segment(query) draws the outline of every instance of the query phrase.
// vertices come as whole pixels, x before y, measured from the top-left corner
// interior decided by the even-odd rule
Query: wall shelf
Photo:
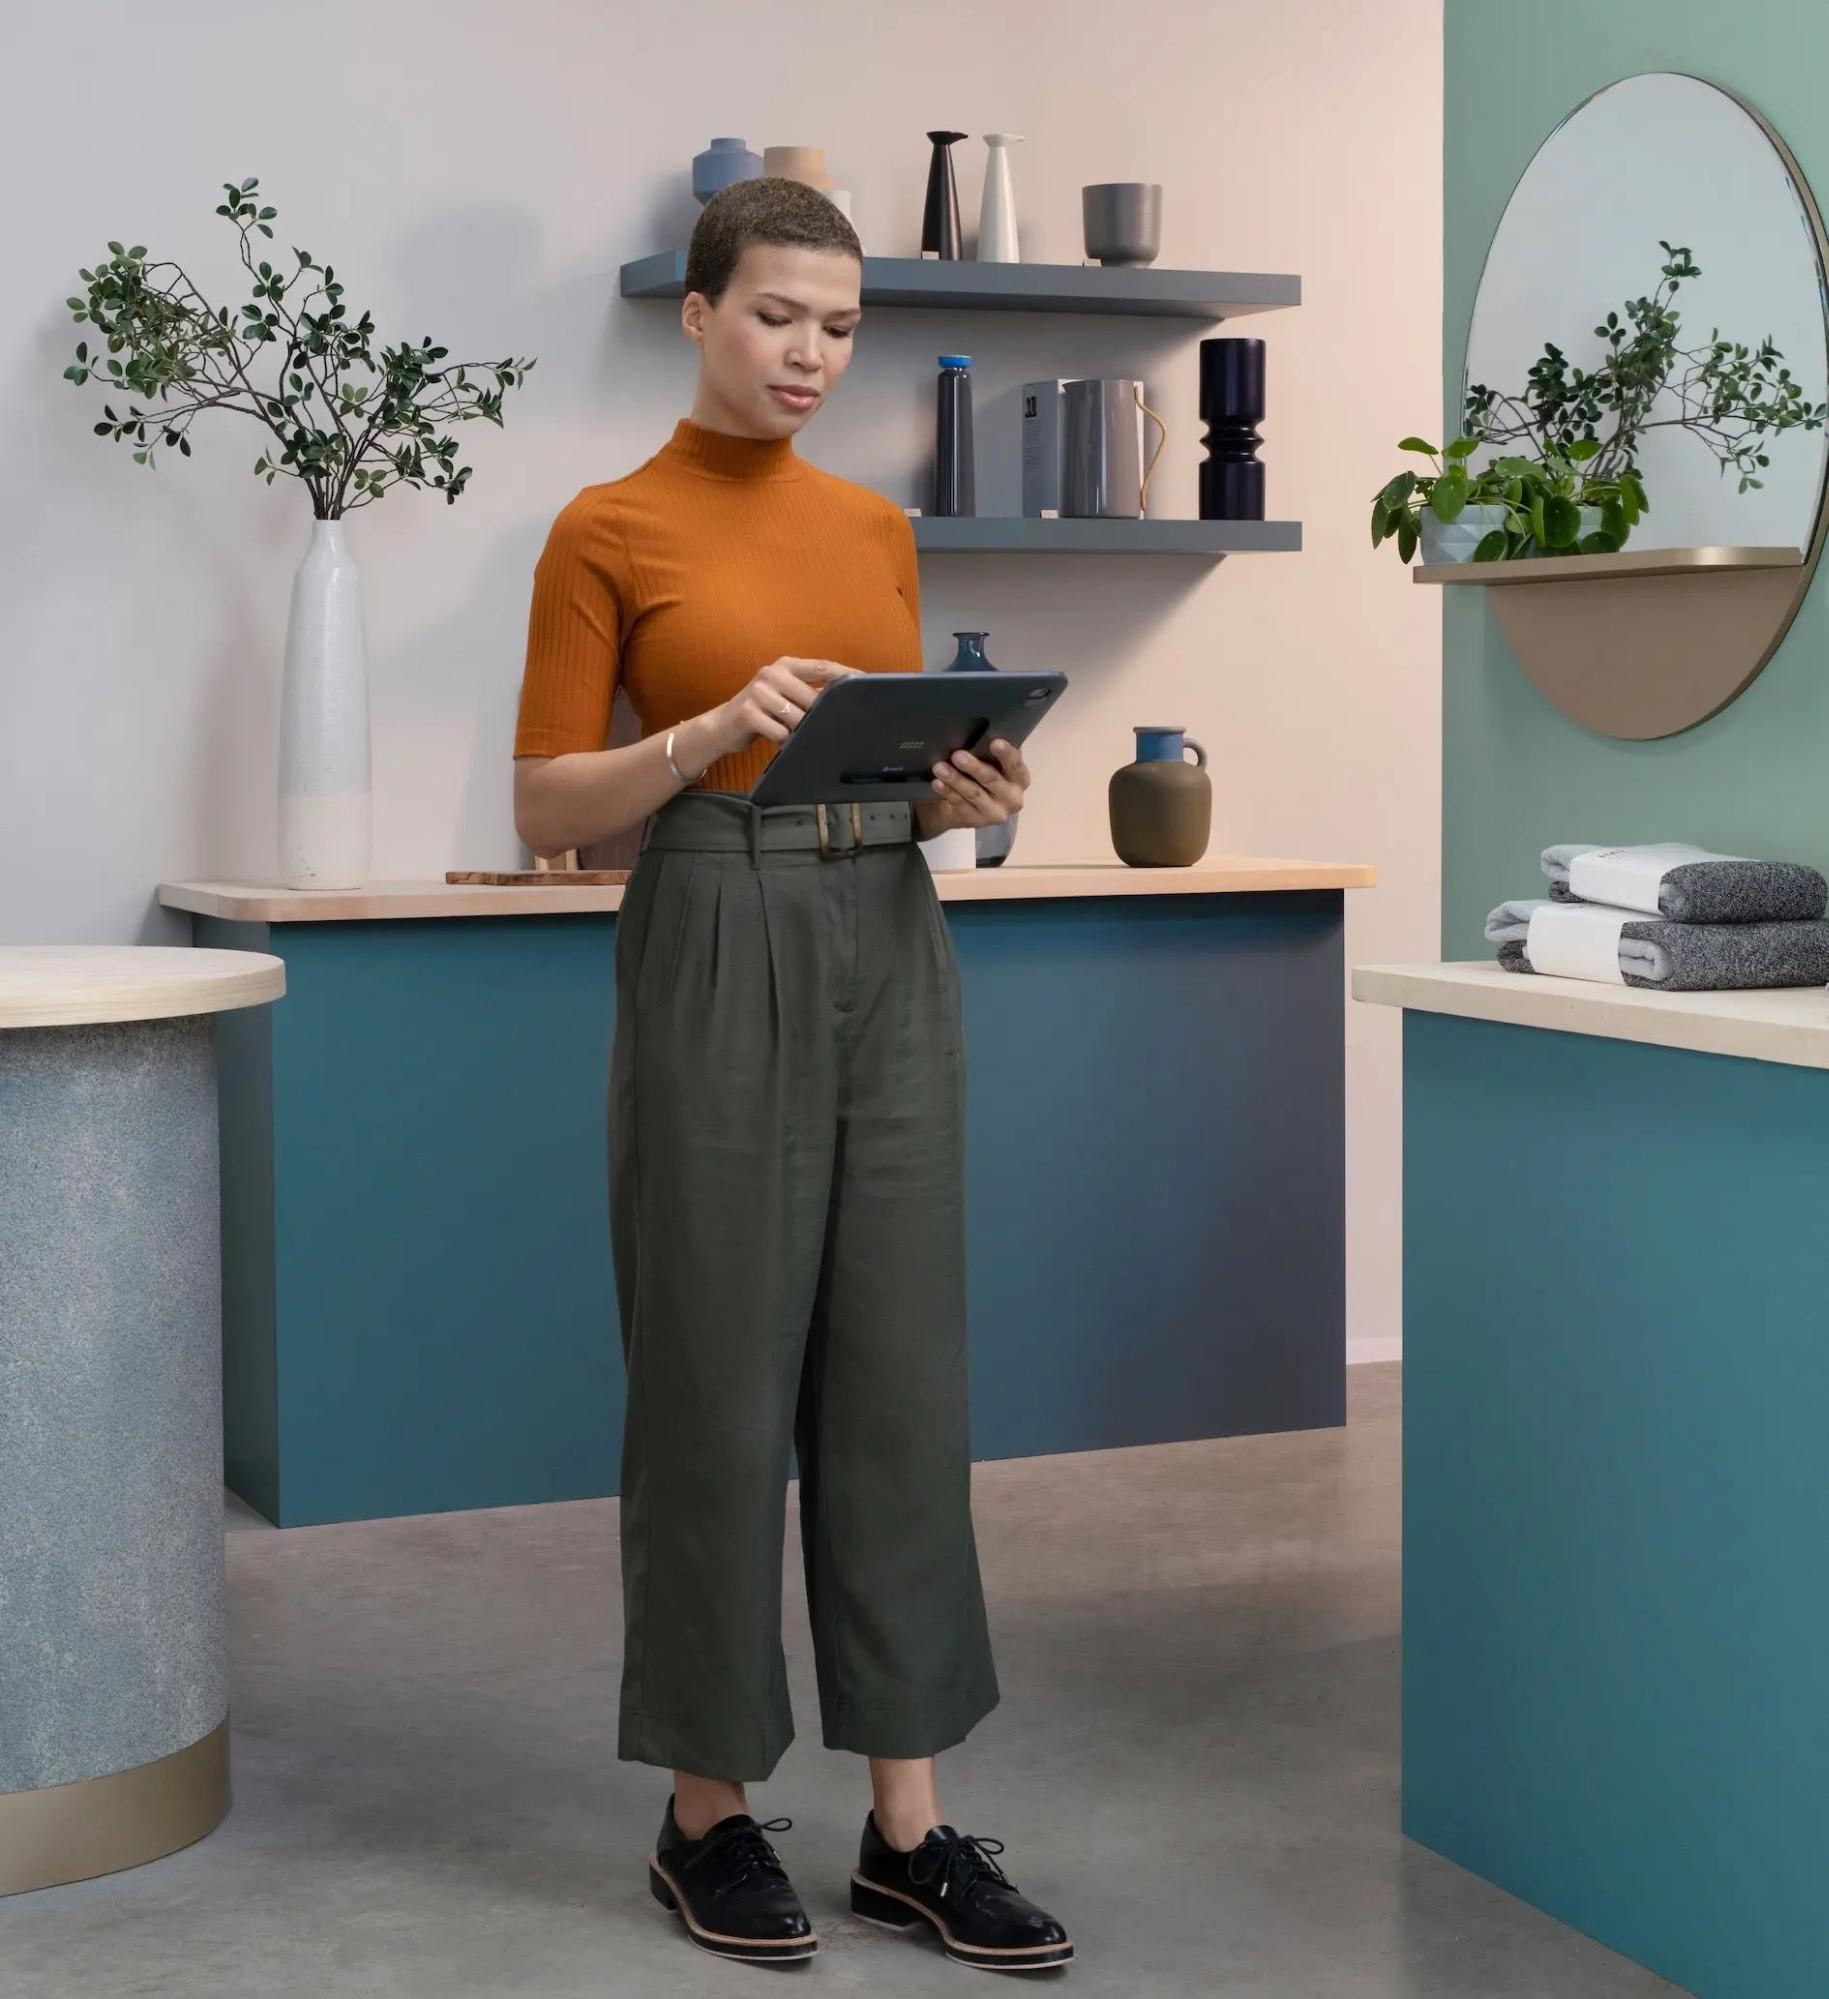
[[[865,257],[859,299],[866,305],[1136,316],[1218,321],[1300,305],[1301,279],[1293,275],[940,259]],[[1216,561],[1231,553],[1299,552],[1303,542],[1299,521],[910,516],[918,552],[1167,554]],[[685,249],[656,252],[620,266],[620,295],[629,299],[668,300],[685,296]]]
[[[1296,275],[1024,263],[983,262],[973,259],[865,257],[860,292],[861,304],[933,308],[1125,315],[1217,321],[1297,306],[1301,300],[1301,279]],[[682,249],[655,253],[620,266],[620,295],[633,299],[676,299],[684,297],[686,252]]]
[[[1617,553],[1529,558],[1503,562],[1447,562],[1418,565],[1411,570],[1414,583],[1450,586],[1498,587],[1541,584],[1580,584],[1625,577],[1692,576],[1711,571],[1797,570],[1804,563],[1802,553],[1793,547],[1713,546],[1709,547],[1626,549]]]
[[[1302,544],[1302,523],[1291,521],[1071,517],[1067,518],[910,515],[918,552],[1042,552],[1163,554],[1216,560],[1228,554],[1298,552]]]

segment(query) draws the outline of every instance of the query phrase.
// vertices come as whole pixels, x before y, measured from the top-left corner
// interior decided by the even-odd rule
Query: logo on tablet
[[[918,749],[924,746],[925,739],[906,739],[897,746],[905,750]]]

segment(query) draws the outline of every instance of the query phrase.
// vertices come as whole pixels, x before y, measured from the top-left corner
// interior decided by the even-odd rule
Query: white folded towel
[[[1584,843],[1555,844],[1542,850],[1541,866],[1556,900],[1602,903],[1680,922],[1794,921],[1821,918],[1829,904],[1829,880],[1806,864],[1721,854],[1683,843],[1666,842],[1639,846],[1600,847]]]

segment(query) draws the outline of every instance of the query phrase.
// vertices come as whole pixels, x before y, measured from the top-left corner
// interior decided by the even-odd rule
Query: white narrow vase
[[[1023,135],[1008,133],[988,133],[983,136],[988,149],[982,195],[977,251],[977,261],[1020,262],[1018,231],[1009,149],[1023,140]]]
[[[369,706],[359,576],[339,519],[314,519],[309,547],[294,577],[288,623],[281,705],[279,755],[278,856],[282,882],[297,889],[361,887],[368,879],[371,822]]]

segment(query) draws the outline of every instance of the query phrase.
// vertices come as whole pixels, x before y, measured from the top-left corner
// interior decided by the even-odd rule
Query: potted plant
[[[1425,560],[1461,560],[1472,554],[1474,545],[1503,519],[1503,503],[1485,473],[1471,473],[1467,461],[1480,443],[1476,438],[1458,437],[1442,450],[1414,434],[1400,441],[1398,449],[1423,455],[1432,462],[1430,471],[1402,470],[1372,498],[1372,547],[1394,540],[1401,561],[1407,564],[1421,543]]]
[[[94,378],[123,403],[105,403],[94,434],[132,443],[134,461],[152,469],[161,443],[191,456],[190,429],[201,410],[221,409],[252,416],[272,435],[252,469],[270,485],[281,473],[301,482],[312,502],[312,537],[294,580],[287,633],[280,739],[279,855],[283,880],[295,887],[353,887],[366,881],[369,855],[369,725],[359,580],[344,539],[343,518],[401,484],[437,488],[453,504],[471,477],[440,425],[481,418],[500,426],[502,398],[534,365],[533,358],[452,364],[431,340],[377,349],[369,313],[351,323],[333,269],[294,248],[297,268],[288,275],[257,254],[253,233],[272,238],[276,208],[258,202],[258,180],[229,182],[215,212],[233,224],[254,295],[238,312],[211,306],[177,263],[146,261],[146,246],[109,242],[110,260],[82,273],[87,294],[67,300],[75,321],[91,324],[104,347],[82,340],[64,377],[81,386]],[[272,366],[270,386],[254,380],[263,359]]]
[[[1420,544],[1426,561],[1490,561],[1618,550],[1648,506],[1636,472],[1601,479],[1587,468],[1602,448],[1595,439],[1578,440],[1566,449],[1551,447],[1538,459],[1508,454],[1475,469],[1469,462],[1484,440],[1464,434],[1441,450],[1417,436],[1402,439],[1399,448],[1428,456],[1430,472],[1401,472],[1373,497],[1371,522],[1373,547],[1392,539],[1406,564]]]
[[[1544,555],[1605,553],[1619,549],[1650,506],[1637,457],[1648,431],[1677,427],[1699,438],[1737,478],[1739,493],[1762,486],[1769,438],[1792,428],[1821,429],[1826,405],[1808,402],[1770,338],[1752,347],[1723,338],[1717,327],[1702,346],[1679,347],[1680,317],[1673,301],[1683,279],[1701,274],[1688,248],[1659,239],[1665,258],[1658,287],[1593,328],[1606,349],[1596,368],[1571,367],[1561,348],[1547,342],[1518,397],[1475,383],[1468,388],[1461,435],[1441,453],[1419,438],[1406,438],[1399,448],[1426,453],[1434,463],[1430,474],[1400,473],[1373,498],[1373,544],[1393,538],[1405,563],[1420,543],[1426,560],[1502,560]],[[1469,462],[1480,448],[1522,443],[1533,449],[1497,456],[1476,471]]]

